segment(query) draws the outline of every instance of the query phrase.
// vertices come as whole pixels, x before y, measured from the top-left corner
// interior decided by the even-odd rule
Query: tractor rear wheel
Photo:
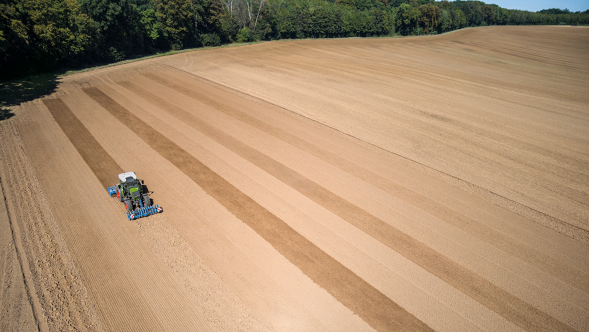
[[[143,195],[143,198],[144,206],[149,207],[147,206],[151,206],[152,203],[150,197],[147,195]]]

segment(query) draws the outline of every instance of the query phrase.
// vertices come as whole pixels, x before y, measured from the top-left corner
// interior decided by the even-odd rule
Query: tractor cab
[[[126,172],[118,175],[118,177],[120,181],[120,183],[125,183],[130,182],[137,181],[137,178],[135,173],[133,172]]]
[[[119,186],[120,198],[127,198],[136,201],[141,200],[143,192],[142,188],[143,188],[140,182],[137,178],[134,172],[126,172],[118,175],[119,179]]]

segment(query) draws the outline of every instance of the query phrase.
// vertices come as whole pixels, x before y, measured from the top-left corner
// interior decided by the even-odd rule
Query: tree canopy
[[[119,61],[134,55],[164,50],[203,46],[215,46],[225,43],[292,38],[325,38],[387,36],[395,34],[408,35],[436,34],[471,26],[537,24],[589,24],[589,11],[572,13],[567,9],[547,9],[537,12],[510,10],[480,1],[388,0],[0,0],[0,79],[29,73],[52,70],[59,67],[87,65]]]

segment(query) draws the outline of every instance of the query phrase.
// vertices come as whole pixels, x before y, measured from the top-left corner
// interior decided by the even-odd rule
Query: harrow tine
[[[126,212],[127,217],[130,221],[149,216],[155,214],[160,213],[164,210],[158,205],[153,205],[155,206],[149,206],[137,207],[135,210]]]

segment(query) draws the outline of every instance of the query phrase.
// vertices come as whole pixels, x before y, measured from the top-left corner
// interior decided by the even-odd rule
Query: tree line
[[[589,24],[589,11],[573,13],[567,10],[549,9],[538,12],[511,10],[479,1],[387,0],[0,0],[0,79],[26,74],[53,70],[60,67],[74,67],[120,61],[135,55],[165,50],[175,50],[203,46],[215,46],[227,43],[300,38],[328,38],[436,34],[466,27],[492,25],[549,24]]]

